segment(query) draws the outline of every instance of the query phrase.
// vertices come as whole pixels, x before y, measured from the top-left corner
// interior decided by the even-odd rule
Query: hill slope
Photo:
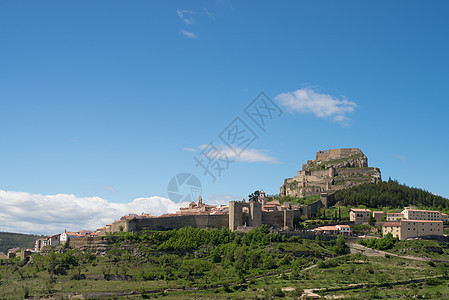
[[[26,234],[12,233],[4,232],[0,232],[0,252],[6,253],[8,249],[15,248],[13,247],[30,248],[34,248],[34,246],[35,240],[45,236],[32,235]]]
[[[342,205],[348,205],[355,206],[364,205],[368,207],[378,208],[383,207],[402,208],[405,206],[415,206],[428,208],[432,208],[440,210],[449,210],[449,200],[443,197],[435,195],[427,191],[417,188],[409,187],[406,185],[398,183],[398,181],[389,179],[388,181],[379,182],[375,184],[364,184],[337,191],[335,195],[336,200]]]

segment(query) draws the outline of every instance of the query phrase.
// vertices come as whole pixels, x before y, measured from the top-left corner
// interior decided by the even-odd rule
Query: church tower
[[[266,198],[267,200],[265,192],[262,189],[259,194],[258,201],[259,202],[263,203],[262,204],[262,206],[266,205]]]

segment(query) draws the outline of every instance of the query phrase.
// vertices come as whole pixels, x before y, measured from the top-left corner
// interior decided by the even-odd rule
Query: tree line
[[[414,206],[432,208],[441,210],[449,208],[449,200],[443,197],[431,193],[422,189],[411,187],[404,184],[400,184],[397,180],[392,180],[390,177],[389,180],[377,183],[378,184],[367,183],[355,186],[350,188],[337,191],[334,196],[337,202],[340,202],[340,205],[345,205],[356,206],[363,205],[374,208],[390,207],[395,208],[402,208],[406,206]]]

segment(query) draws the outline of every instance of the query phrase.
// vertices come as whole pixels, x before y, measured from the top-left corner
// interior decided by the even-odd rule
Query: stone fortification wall
[[[149,218],[143,219],[137,219],[126,221],[127,225],[125,228],[128,232],[144,230],[161,230],[176,229],[189,226],[199,228],[215,228],[228,227],[229,218],[227,214],[223,215],[193,215],[170,217]]]
[[[333,159],[338,159],[351,156],[358,154],[360,154],[363,152],[358,148],[340,148],[336,149],[322,150],[316,153],[316,160],[319,161],[317,160],[323,161]]]
[[[123,220],[114,222],[106,234],[123,231],[126,232],[135,232],[143,230],[162,230],[177,229],[189,226],[197,228],[214,228],[229,227],[229,217],[228,213],[223,215],[194,215],[167,217],[158,218],[136,219],[123,221]],[[262,224],[277,228],[282,228],[285,226],[294,227],[294,224],[298,222],[300,217],[304,212],[297,210],[289,210],[287,211],[261,212],[261,223],[254,224],[256,228]],[[248,213],[243,213],[239,224],[235,224],[235,227],[244,225],[251,226],[250,222],[244,222],[249,219]],[[80,245],[86,243],[79,240]]]

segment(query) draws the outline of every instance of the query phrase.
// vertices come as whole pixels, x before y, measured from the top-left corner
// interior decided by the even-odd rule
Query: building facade
[[[399,221],[403,219],[404,219],[404,215],[401,213],[387,213],[387,218],[386,216],[387,221]]]
[[[373,211],[372,214],[375,220],[378,221],[382,220],[383,219],[385,215],[383,211]]]
[[[350,209],[350,221],[352,221],[356,224],[358,224],[367,223],[369,218],[371,214],[371,210],[367,209],[357,209],[354,208]]]
[[[413,220],[425,220],[438,221],[442,221],[442,215],[439,211],[421,210],[410,209],[406,209],[402,211],[403,216],[404,214],[404,219]]]
[[[405,219],[398,222],[388,222],[384,223],[383,228],[383,237],[390,233],[394,236],[392,237],[397,237],[401,240],[405,240],[411,238],[421,237],[428,236],[443,236],[443,221],[427,220],[405,220]]]

